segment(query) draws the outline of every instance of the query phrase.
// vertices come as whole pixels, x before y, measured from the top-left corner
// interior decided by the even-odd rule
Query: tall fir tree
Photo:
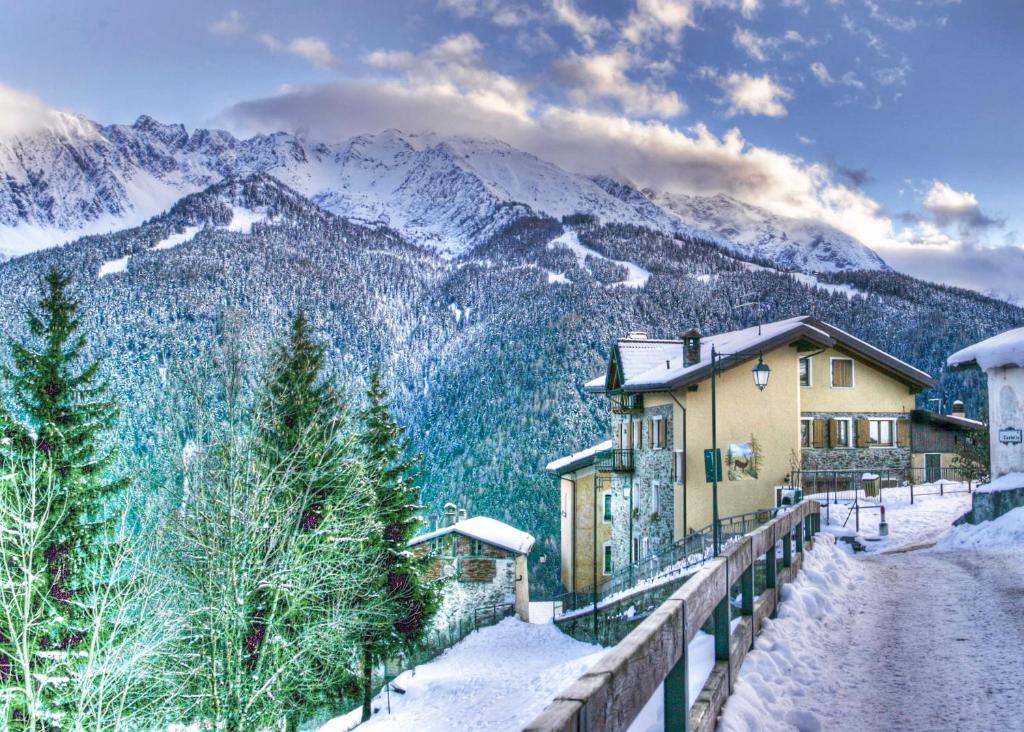
[[[274,352],[268,380],[258,413],[257,448],[264,471],[277,484],[275,505],[279,511],[291,514],[278,519],[294,526],[296,546],[319,540],[314,535],[328,514],[345,523],[357,520],[371,527],[374,522],[369,501],[352,501],[362,491],[370,495],[354,436],[352,422],[344,398],[326,373],[325,347],[313,339],[306,314],[301,310],[293,320],[288,340]],[[318,685],[296,685],[285,724],[289,732],[296,730],[302,719],[341,703],[354,678],[347,663],[315,656],[308,662],[310,675],[323,681]],[[268,619],[289,617],[290,631],[297,639],[303,633],[303,618],[294,618],[296,609],[289,606],[289,593],[261,593],[254,603],[257,607],[253,633],[246,643],[254,658],[259,652]],[[371,545],[344,540],[334,547],[347,555],[347,561],[360,552],[367,552],[365,566],[372,566]],[[368,611],[365,624],[369,627],[378,621]],[[352,586],[353,596],[372,589]],[[366,514],[361,517],[352,514],[356,505]],[[320,546],[317,552],[332,551],[331,547]],[[343,509],[347,516],[336,516]],[[332,601],[325,598],[325,607]]]
[[[387,599],[386,610],[388,623],[365,632],[362,663],[363,721],[371,715],[372,673],[374,665],[415,646],[422,637],[440,604],[440,589],[425,576],[431,558],[408,551],[408,543],[422,526],[417,482],[422,455],[410,455],[410,443],[404,436],[405,429],[393,418],[379,373],[373,372],[367,396],[368,405],[362,416],[363,430],[362,439],[368,475],[375,495],[374,511],[382,529],[376,549],[386,570],[379,579],[374,592]]]
[[[126,480],[111,476],[116,453],[107,437],[118,419],[118,407],[100,376],[100,363],[85,358],[86,338],[81,332],[77,303],[68,295],[69,278],[52,268],[45,277],[42,297],[37,310],[28,313],[29,337],[23,342],[10,340],[12,366],[0,371],[10,393],[9,412],[5,412],[5,447],[16,470],[31,471],[31,478],[18,481],[14,490],[35,490],[33,501],[23,500],[20,505],[44,506],[45,511],[37,514],[41,539],[32,543],[32,551],[37,554],[22,565],[41,568],[31,600],[33,622],[26,634],[31,659],[30,676],[39,683],[30,695],[21,690],[22,703],[12,705],[10,728],[62,730],[79,702],[75,684],[86,660],[82,647],[86,638],[95,634],[94,591],[108,580],[98,560],[114,532],[108,518],[111,498],[126,485]],[[11,673],[0,684],[24,683],[23,673]]]

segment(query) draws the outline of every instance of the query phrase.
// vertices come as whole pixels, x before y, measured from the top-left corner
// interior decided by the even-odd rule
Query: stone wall
[[[895,447],[849,448],[801,448],[801,469],[805,471],[813,470],[866,471],[888,469],[903,469],[911,467],[911,447]],[[904,413],[837,413],[803,412],[801,418],[852,419],[851,433],[855,432],[857,419],[880,419],[889,418],[906,421],[908,415]],[[855,434],[851,434],[851,442],[855,441]]]
[[[441,569],[441,576],[446,580],[443,591],[441,606],[433,624],[433,629],[440,630],[463,619],[472,618],[474,609],[515,603],[516,579],[516,562],[514,554],[504,558],[448,557],[437,559]]]
[[[643,424],[643,445],[633,445],[633,473],[616,474],[614,478],[612,544],[613,570],[628,566],[631,554],[630,516],[632,512],[632,536],[640,539],[641,559],[645,538],[647,557],[672,546],[674,518],[674,490],[671,477],[674,436],[673,411],[670,404],[645,408],[632,415],[612,414],[612,432],[617,448],[621,423],[640,420]],[[660,416],[666,423],[666,439],[664,448],[651,448],[648,433],[650,418]],[[653,484],[660,484],[656,500],[654,495]],[[631,489],[635,494],[635,510],[631,504]]]

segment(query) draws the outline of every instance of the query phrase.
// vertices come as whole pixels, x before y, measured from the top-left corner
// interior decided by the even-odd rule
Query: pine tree
[[[374,592],[387,599],[386,608],[390,621],[379,632],[365,632],[362,664],[363,720],[369,719],[372,691],[372,670],[375,664],[413,647],[420,640],[439,606],[440,600],[439,589],[424,576],[431,559],[408,551],[407,544],[423,524],[419,514],[419,491],[416,485],[422,455],[409,456],[410,442],[403,436],[405,429],[393,419],[379,373],[374,372],[368,392],[368,406],[362,415],[363,431],[362,439],[368,473],[375,496],[375,514],[383,529],[376,548],[386,569]]]
[[[100,363],[85,358],[86,337],[79,332],[78,305],[67,293],[69,279],[53,268],[45,277],[44,292],[37,311],[28,313],[29,338],[24,342],[10,341],[13,366],[0,371],[10,390],[10,416],[4,416],[8,454],[17,472],[31,471],[29,478],[16,481],[18,486],[31,486],[32,497],[19,496],[19,505],[33,506],[41,530],[30,549],[36,556],[23,558],[23,566],[40,568],[38,592],[32,593],[32,625],[27,634],[33,666],[7,679],[23,683],[26,670],[39,684],[39,689],[23,696],[23,705],[14,705],[12,723],[27,729],[59,729],[79,701],[75,684],[84,664],[83,641],[96,631],[92,592],[106,580],[98,560],[113,535],[108,515],[111,498],[126,485],[124,480],[110,477],[116,451],[107,445],[107,435],[115,426],[119,410],[99,375]]]

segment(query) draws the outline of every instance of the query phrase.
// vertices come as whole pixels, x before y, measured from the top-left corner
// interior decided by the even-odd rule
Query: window
[[[612,549],[611,542],[605,542],[603,545],[603,558],[602,573],[605,575],[609,575],[613,572],[612,555]]]
[[[651,513],[658,513],[660,510],[660,491],[661,485],[659,481],[652,481],[651,488]]]
[[[812,387],[812,370],[811,357],[799,358],[799,382],[801,387]]]
[[[801,447],[806,448],[812,447],[813,422],[813,418],[801,418],[800,425]]]
[[[848,418],[831,419],[829,430],[830,446],[834,448],[847,448],[851,447],[852,427],[852,420]]]
[[[833,388],[853,388],[854,384],[854,371],[853,360],[848,358],[831,358],[831,384]]]
[[[639,500],[639,495],[642,488],[642,481],[637,481],[636,485],[631,485],[626,489],[629,493],[630,507],[634,510],[638,508]]]
[[[894,421],[890,419],[871,419],[869,422],[869,445],[875,447],[891,447],[894,443]]]
[[[647,536],[643,536],[641,539],[640,555],[639,559],[646,559],[649,554],[649,541]]]
[[[664,449],[667,445],[667,422],[662,416],[656,416],[652,418],[650,426],[650,443],[652,447],[659,449]]]
[[[612,520],[612,492],[605,492],[603,495],[603,521],[609,524]]]
[[[634,537],[632,541],[632,551],[631,562],[637,561],[639,559],[640,543],[639,537]]]
[[[676,482],[685,482],[685,469],[684,450],[675,450],[673,454],[672,473],[671,477]]]
[[[480,556],[482,553],[482,542],[478,540],[474,540],[472,546],[472,556]]]

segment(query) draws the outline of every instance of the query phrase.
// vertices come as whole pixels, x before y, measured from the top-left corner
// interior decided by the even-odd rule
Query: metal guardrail
[[[970,493],[979,481],[978,471],[957,467],[937,468],[881,468],[862,470],[824,470],[794,471],[791,475],[791,486],[800,488],[805,498],[810,497],[832,503],[849,502],[862,499],[882,502],[885,492],[897,488],[909,488],[911,504],[919,496],[952,493]]]
[[[476,630],[493,625],[514,614],[514,604],[508,603],[491,606],[485,606],[473,609],[472,613],[461,616],[443,629],[426,633],[415,649],[404,654],[401,659],[402,671],[432,660]]]
[[[634,469],[634,450],[629,448],[614,448],[598,454],[596,464],[597,470],[608,472],[632,472]]]
[[[596,609],[608,598],[655,580],[669,580],[682,575],[713,557],[713,535],[712,526],[708,525],[675,543],[666,551],[656,553],[615,572],[606,580],[598,585],[596,591],[592,588],[562,594],[555,599],[555,620],[567,614]],[[777,509],[767,509],[726,517],[720,520],[723,548],[750,531],[772,519]]]
[[[782,585],[793,580],[801,565],[806,544],[820,527],[820,503],[805,500],[735,542],[693,576],[574,683],[563,690],[525,729],[531,732],[619,732],[628,729],[660,685],[664,684],[664,729],[714,730],[719,712],[731,692],[742,663],[765,619],[775,614]],[[711,620],[714,626],[716,665],[692,707],[689,702],[688,647],[702,625]],[[733,629],[730,620],[734,585],[739,587],[739,616]],[[756,593],[755,566],[763,562],[765,587]]]

